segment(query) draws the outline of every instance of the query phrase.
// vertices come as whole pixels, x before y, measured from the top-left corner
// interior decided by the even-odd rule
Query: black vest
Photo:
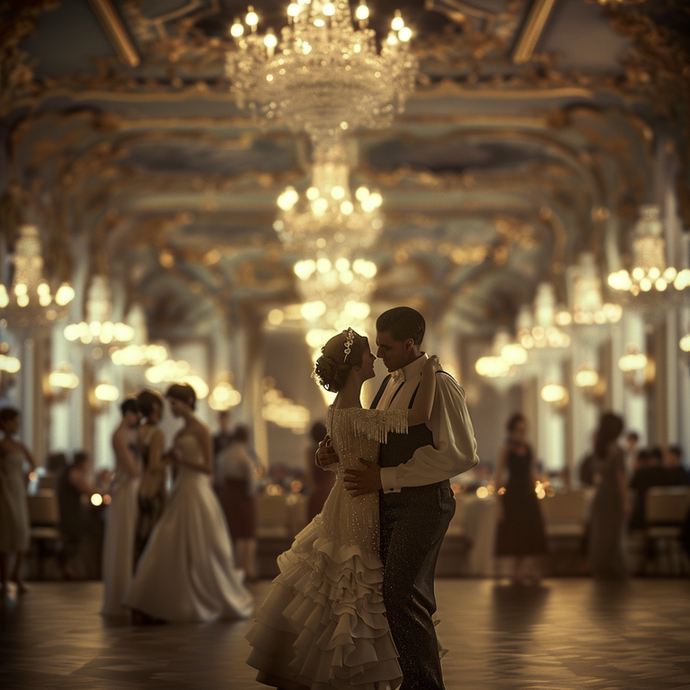
[[[408,433],[399,433],[389,432],[387,436],[387,443],[380,444],[379,459],[378,464],[382,467],[393,467],[406,462],[410,459],[418,448],[427,445],[433,445],[433,434],[425,424],[419,424],[408,428]],[[380,399],[390,377],[390,374],[382,384],[372,403],[373,409]],[[408,409],[412,407],[419,388],[419,384],[411,397]],[[394,394],[393,399],[402,386],[402,383]]]

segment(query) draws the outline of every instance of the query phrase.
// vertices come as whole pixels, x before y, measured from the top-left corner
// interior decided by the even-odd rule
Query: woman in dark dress
[[[628,574],[623,549],[624,528],[629,512],[629,498],[625,470],[624,452],[616,442],[624,426],[622,418],[609,412],[602,415],[596,436],[594,452],[595,460],[595,483],[597,487],[591,508],[589,542],[589,557],[591,573],[597,579],[622,579]]]
[[[529,581],[539,582],[542,572],[542,557],[547,553],[547,547],[543,519],[535,491],[536,477],[536,462],[530,445],[526,442],[527,422],[523,414],[515,413],[507,423],[508,439],[499,452],[495,477],[495,485],[498,491],[498,518],[495,549],[496,557],[509,557],[513,559],[512,577],[514,582],[519,584]],[[508,474],[508,482],[504,483],[506,470]]]

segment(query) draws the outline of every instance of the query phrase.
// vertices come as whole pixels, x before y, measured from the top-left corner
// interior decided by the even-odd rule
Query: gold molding
[[[114,48],[121,62],[132,67],[137,67],[140,63],[140,58],[134,45],[122,21],[113,6],[111,0],[88,0],[91,6]]]
[[[528,62],[531,58],[536,45],[541,35],[547,20],[553,7],[555,0],[536,0],[531,8],[524,26],[518,38],[513,54],[513,62],[519,64]]]

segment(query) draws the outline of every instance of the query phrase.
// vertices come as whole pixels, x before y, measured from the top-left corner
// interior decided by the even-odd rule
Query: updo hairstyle
[[[345,344],[349,329],[347,329],[330,339],[322,349],[322,354],[317,360],[314,368],[313,377],[326,391],[338,393],[344,385],[352,367],[361,364],[364,353],[367,348],[367,339],[353,331],[352,332],[354,337],[349,354],[345,360]]]
[[[196,404],[196,394],[192,386],[186,383],[175,383],[168,388],[165,394],[165,398],[173,398],[187,404],[194,412]]]

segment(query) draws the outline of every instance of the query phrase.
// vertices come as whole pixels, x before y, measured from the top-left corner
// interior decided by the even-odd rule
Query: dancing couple
[[[316,364],[314,377],[327,390],[338,393],[326,419],[329,433],[317,452],[317,464],[335,469],[337,480],[322,510],[277,560],[281,571],[247,636],[252,648],[248,663],[258,670],[257,681],[286,690],[325,690],[358,688],[362,690],[439,690],[444,688],[437,640],[432,618],[436,610],[433,577],[440,546],[456,507],[448,479],[473,467],[478,461],[473,429],[464,400],[464,392],[451,376],[441,370],[438,360],[420,351],[425,328],[424,318],[412,308],[399,307],[383,313],[377,321],[377,353],[389,372],[369,409],[361,409],[361,384],[374,377],[374,357],[366,338],[349,329],[328,340]]]

